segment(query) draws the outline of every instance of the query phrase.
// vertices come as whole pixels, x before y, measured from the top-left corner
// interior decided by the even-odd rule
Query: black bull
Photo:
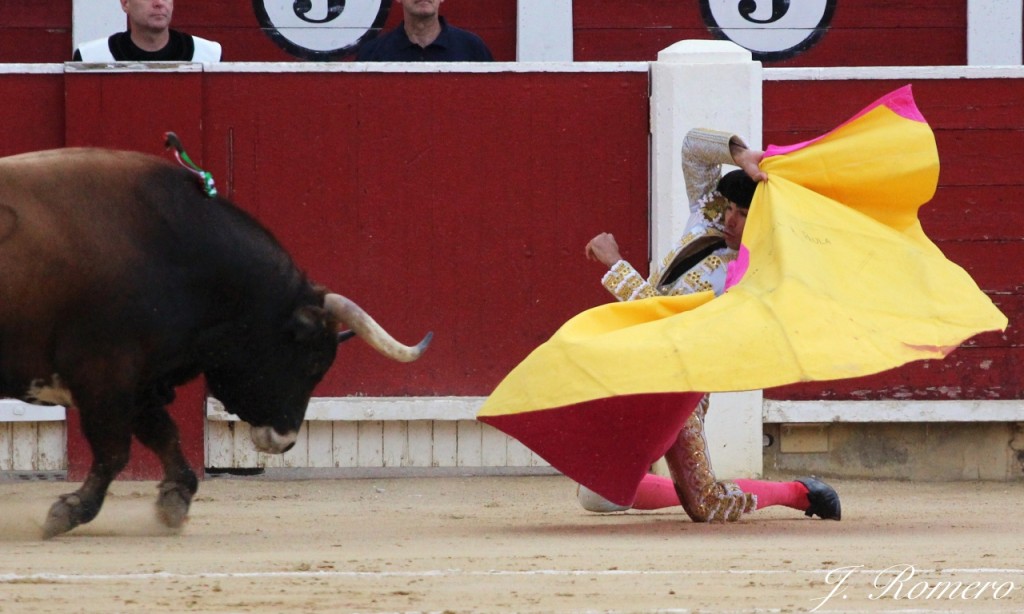
[[[43,534],[49,538],[92,520],[100,510],[109,485],[128,460],[132,435],[158,455],[164,471],[157,502],[158,517],[171,528],[184,522],[198,482],[180,450],[177,428],[166,410],[176,387],[202,374],[225,408],[253,426],[253,443],[262,451],[281,454],[293,446],[313,389],[334,361],[337,344],[348,328],[391,359],[416,360],[429,343],[429,335],[414,348],[399,344],[354,303],[310,282],[270,233],[253,218],[224,199],[206,197],[192,172],[151,155],[95,149],[65,149],[0,158],[0,395],[35,402],[76,406],[94,459],[89,474],[79,490],[61,497],[50,508]]]

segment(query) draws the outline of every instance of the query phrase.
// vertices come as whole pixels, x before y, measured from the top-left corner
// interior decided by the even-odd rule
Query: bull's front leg
[[[92,453],[93,461],[88,475],[83,484],[77,491],[60,496],[49,510],[43,529],[43,538],[48,539],[67,532],[79,525],[90,522],[99,513],[111,482],[128,462],[130,452],[131,428],[127,407],[123,412],[115,410],[98,411],[91,404],[79,405],[81,426]]]
[[[180,436],[176,425],[163,405],[145,409],[139,413],[134,426],[134,433],[138,440],[157,455],[161,462],[165,477],[159,486],[159,493],[156,506],[159,519],[166,527],[179,528],[185,522],[192,499],[198,488],[197,476],[188,464],[180,447]]]

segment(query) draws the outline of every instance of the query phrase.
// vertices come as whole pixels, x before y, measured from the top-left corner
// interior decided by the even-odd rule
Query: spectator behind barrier
[[[128,18],[128,30],[82,44],[74,52],[72,61],[97,62],[124,61],[155,62],[162,61],[186,61],[210,63],[221,61],[221,44],[171,29],[174,0],[120,0],[121,6]]]
[[[493,58],[488,48],[481,38],[474,33],[451,26],[439,14],[439,7],[444,0],[397,0],[402,4],[404,20],[397,28],[383,35],[362,43],[357,52],[357,61],[396,62],[454,62],[458,61],[491,62]]]

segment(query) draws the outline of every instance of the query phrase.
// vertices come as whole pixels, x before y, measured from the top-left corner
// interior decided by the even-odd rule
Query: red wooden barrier
[[[355,341],[342,346],[337,362],[316,395],[484,395],[521,358],[576,312],[609,299],[598,283],[602,270],[583,258],[583,246],[594,234],[610,228],[621,235],[624,249],[639,263],[647,259],[647,73],[371,75],[356,73],[268,74],[218,73],[140,74],[77,73],[68,75],[67,142],[159,152],[162,131],[174,127],[187,143],[203,143],[201,163],[213,173],[224,192],[267,224],[313,278],[358,301],[399,338],[412,342],[431,329],[436,337],[428,356],[416,363],[397,366]],[[202,442],[201,390],[193,388],[171,407],[187,442]],[[73,415],[69,427],[69,479],[78,479],[87,468],[89,456]],[[126,477],[155,479],[161,472],[152,455],[135,451]],[[202,463],[202,449],[192,447],[190,461]]]
[[[72,10],[71,2],[64,0],[4,0],[0,5],[0,63],[43,63],[70,60],[72,51],[71,44]]]
[[[31,151],[49,149],[64,146],[64,76],[60,73],[0,73],[0,98],[3,102],[4,111],[0,113],[0,157]]]
[[[230,195],[270,226],[312,278],[359,302],[399,338],[411,343],[430,329],[436,335],[429,353],[418,362],[398,367],[354,341],[341,347],[337,367],[329,373],[318,395],[486,395],[505,373],[572,314],[609,298],[599,285],[600,267],[583,259],[584,244],[601,230],[616,230],[630,256],[640,263],[647,260],[647,73],[520,74],[364,74],[358,73],[258,74],[218,73],[207,75],[206,157],[216,176],[225,176]]]
[[[201,379],[176,389],[176,401],[167,409],[178,426],[182,450],[191,467],[202,478],[204,469],[205,423],[205,407],[206,391],[205,382]],[[78,410],[72,408],[67,411],[67,480],[72,481],[81,481],[87,476],[92,462],[92,455],[87,443],[82,435]],[[128,480],[158,480],[163,478],[163,471],[156,455],[133,439],[131,447],[131,458],[127,467],[119,474],[118,478]]]
[[[177,130],[195,160],[213,172],[221,191],[252,212],[277,235],[311,277],[358,301],[399,338],[411,342],[433,329],[435,344],[421,361],[402,366],[383,359],[355,340],[341,346],[338,362],[316,392],[317,396],[486,395],[505,373],[572,314],[610,299],[598,284],[601,268],[583,258],[583,244],[598,231],[613,230],[634,264],[647,261],[648,82],[646,73],[299,73],[177,73],[0,75],[0,98],[17,101],[19,112],[2,116],[4,154],[61,145],[107,145],[161,153],[163,131]],[[943,166],[936,199],[921,210],[924,228],[950,258],[965,267],[1011,319],[1007,333],[980,335],[944,361],[925,361],[870,378],[772,389],[765,394],[775,399],[1022,399],[1020,319],[1024,311],[1018,263],[1024,258],[1023,219],[1018,203],[1022,180],[1014,170],[1024,151],[1017,120],[1024,115],[1024,80],[931,79],[913,83],[918,103],[935,130]],[[764,143],[799,142],[829,129],[878,95],[903,85],[904,81],[855,80],[847,81],[767,81],[764,85]],[[202,385],[197,383],[173,408],[196,466],[202,463]],[[73,435],[68,448],[74,470],[85,466],[82,442]],[[128,474],[155,477],[152,461]]]
[[[203,76],[201,72],[154,72],[141,73],[71,72],[64,79],[66,102],[66,145],[71,146],[98,146],[141,151],[161,155],[164,151],[164,133],[169,130],[176,132],[197,164],[202,164],[202,124]],[[204,466],[205,408],[205,385],[200,381],[178,389],[176,400],[168,409],[178,425],[185,454],[191,466],[201,475]],[[84,479],[91,462],[91,453],[80,430],[77,410],[68,412],[68,480]],[[133,440],[131,461],[121,475],[124,479],[158,479],[162,477],[162,468],[154,455]]]

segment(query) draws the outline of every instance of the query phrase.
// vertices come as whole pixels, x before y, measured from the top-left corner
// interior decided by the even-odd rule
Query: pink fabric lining
[[[725,290],[727,290],[738,283],[742,279],[749,267],[750,261],[750,255],[748,250],[745,246],[741,244],[737,258],[728,264],[726,273]]]
[[[827,136],[879,106],[885,106],[898,115],[911,120],[925,123],[926,121],[913,99],[912,86],[908,84],[882,97],[863,109],[854,116],[828,133],[807,141],[791,145],[783,146],[770,145],[764,153],[765,157],[787,154],[805,147]]]

